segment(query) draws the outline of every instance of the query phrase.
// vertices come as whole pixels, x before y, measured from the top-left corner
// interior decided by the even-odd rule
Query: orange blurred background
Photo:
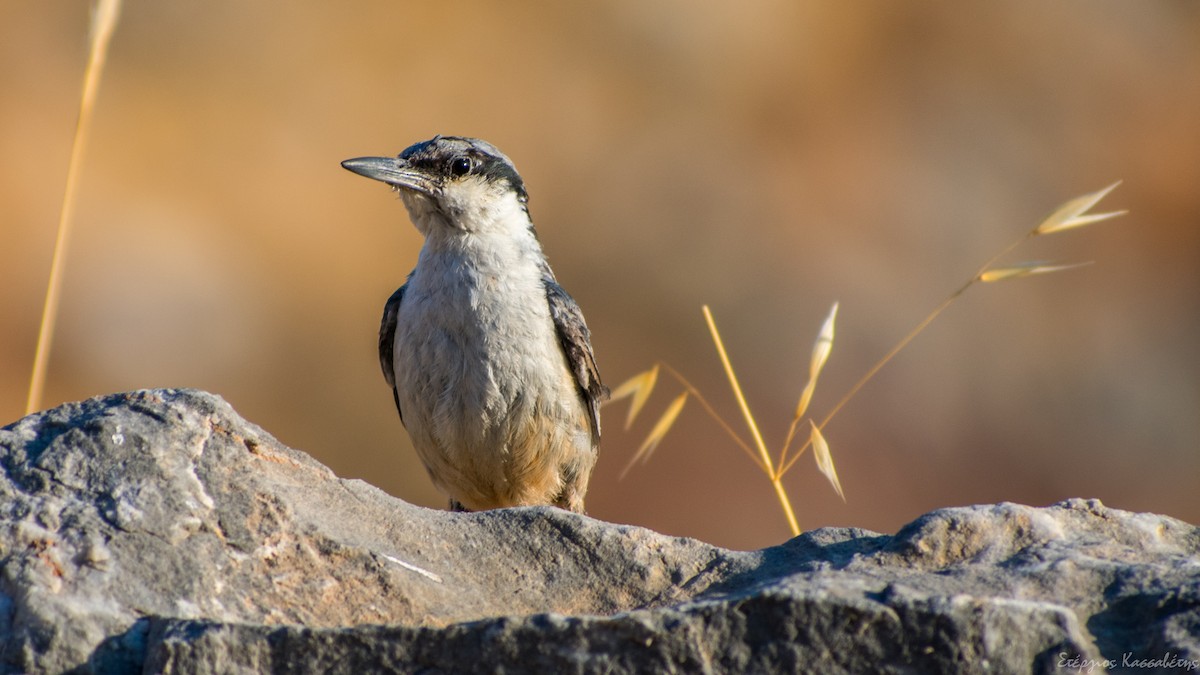
[[[807,373],[808,351],[829,305],[841,301],[837,338],[811,410],[820,417],[872,363],[993,254],[1028,230],[1060,202],[1125,179],[1097,210],[1130,209],[1122,219],[1030,242],[1007,260],[1096,261],[1072,272],[973,288],[871,383],[825,430],[849,501],[843,505],[806,456],[786,478],[802,527],[857,526],[888,533],[933,507],[1004,501],[1043,505],[1075,495],[1200,523],[1200,5],[1182,2],[1024,1],[998,4],[727,2],[493,3],[377,2],[331,3],[157,2],[127,1],[111,49],[83,171],[45,406],[137,387],[197,387],[222,395],[244,416],[335,469],[420,505],[443,506],[409,445],[377,366],[376,331],[383,302],[413,266],[421,242],[398,201],[384,187],[341,170],[340,159],[391,153],[438,133],[483,136],[512,156],[530,188],[532,215],[560,280],[585,309],[603,376],[613,386],[662,359],[686,374],[739,430],[743,428],[699,311],[709,303],[770,446],[778,447]],[[87,5],[6,0],[0,4],[0,181],[4,262],[0,269],[0,421],[22,416],[86,57]],[[625,402],[606,408],[605,442],[589,495],[590,515],[737,548],[757,548],[785,540],[789,531],[765,479],[693,402],[650,462],[619,481],[617,475],[678,388],[666,377],[633,430],[622,431]]]

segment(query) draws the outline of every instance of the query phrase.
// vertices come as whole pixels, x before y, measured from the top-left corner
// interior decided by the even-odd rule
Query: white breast
[[[438,487],[469,508],[478,509],[529,503],[547,503],[561,487],[561,466],[591,445],[587,414],[567,365],[549,311],[540,264],[542,253],[534,235],[524,226],[517,231],[429,232],[399,311],[395,341],[394,372],[405,424],[418,452]]]

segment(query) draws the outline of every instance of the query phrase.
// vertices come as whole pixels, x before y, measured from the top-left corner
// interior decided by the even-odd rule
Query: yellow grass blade
[[[1043,235],[1092,224],[1125,214],[1124,210],[1098,214],[1084,214],[1122,182],[1118,181],[1103,189],[1071,200],[1062,205],[1035,229],[1035,234]]]
[[[635,463],[647,461],[671,427],[681,412],[688,397],[688,392],[683,392],[672,401],[642,444],[620,473],[619,479],[625,476]]]
[[[819,471],[825,476],[839,496],[845,503],[845,497],[836,472],[828,445],[816,424],[812,423],[811,443],[814,453],[814,457]]]
[[[660,366],[656,364],[651,369],[638,374],[625,381],[610,395],[609,402],[632,396],[633,398],[623,427],[628,430],[636,417],[644,406],[651,394],[657,381]]]
[[[755,420],[744,397],[709,307],[705,305],[702,309],[715,346],[740,409],[752,434],[762,465],[772,483],[793,535],[799,535],[801,531],[789,498],[783,486],[779,476],[775,473],[770,456]]]
[[[756,448],[763,463],[767,468],[769,474],[773,476],[773,466],[757,424],[749,408],[741,389],[709,308],[706,304],[702,309],[720,359],[724,368],[740,410],[750,430]]]
[[[831,352],[834,338],[834,325],[839,305],[835,301],[829,314],[823,324],[812,350],[810,361],[810,374],[795,411],[794,418],[799,419],[803,417],[809,406],[819,375],[825,364]]]
[[[80,169],[100,80],[106,59],[108,48],[120,11],[120,0],[98,0],[92,18],[90,52],[85,74],[74,140],[68,166],[66,183],[39,332],[27,401],[26,414],[31,414],[40,408],[58,309],[61,284]]]
[[[1057,265],[1040,262],[1027,262],[1008,267],[991,269],[979,275],[978,280],[985,283],[992,283],[1008,279],[1056,272],[1084,266],[1092,264],[1089,262]]]

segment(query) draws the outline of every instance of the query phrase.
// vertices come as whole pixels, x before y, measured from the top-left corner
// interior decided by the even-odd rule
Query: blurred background
[[[585,309],[602,373],[613,386],[662,359],[684,373],[739,431],[744,429],[699,311],[709,303],[770,447],[778,448],[807,373],[810,346],[831,303],[841,301],[837,338],[810,412],[822,417],[862,373],[984,262],[1068,199],[1125,180],[1096,210],[1130,209],[1124,218],[1030,242],[1007,259],[1096,263],[1070,272],[973,288],[859,394],[825,430],[848,500],[844,505],[805,456],[785,479],[803,528],[855,526],[888,533],[933,508],[1004,500],[1042,506],[1073,496],[1200,523],[1200,5],[1191,2],[1019,1],[1000,4],[750,1],[740,3],[626,0],[603,3],[269,2],[129,0],[114,37],[83,170],[45,406],[138,387],[198,387],[221,395],[248,419],[335,469],[414,503],[442,508],[400,425],[377,362],[376,333],[382,305],[414,264],[421,242],[397,199],[383,186],[343,171],[340,159],[391,153],[438,133],[483,136],[512,156],[530,188],[532,215],[560,280]],[[87,53],[88,3],[0,1],[0,247],[0,424],[22,416]],[[771,546],[789,533],[766,479],[692,402],[651,461],[618,481],[619,472],[679,387],[666,377],[633,429],[622,431],[626,402],[607,407],[601,458],[589,491],[589,515],[736,548]]]

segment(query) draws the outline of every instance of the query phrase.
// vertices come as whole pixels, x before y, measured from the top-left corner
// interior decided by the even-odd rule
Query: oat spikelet
[[[811,445],[818,470],[825,476],[841,499],[845,502],[845,496],[836,472],[828,445],[819,428],[814,421],[811,425]]]
[[[667,408],[644,441],[623,469],[618,478],[623,478],[636,462],[648,460],[651,455],[668,432],[683,409],[688,397],[688,392],[685,391],[676,397]]]
[[[810,372],[808,381],[803,390],[794,415],[796,419],[803,418],[811,401],[819,375],[828,359],[832,349],[834,337],[834,325],[839,305],[835,302],[823,324],[812,350],[810,361]]]
[[[1088,262],[1069,264],[1052,264],[1035,261],[1033,262],[1021,263],[1008,267],[991,269],[979,275],[978,280],[985,283],[991,283],[1008,279],[1056,272],[1084,266],[1092,264]]]
[[[1088,225],[1126,214],[1125,210],[1094,214],[1085,214],[1088,210],[1119,185],[1121,181],[1117,181],[1102,190],[1078,197],[1067,202],[1061,206],[1047,218],[1034,230],[1034,234],[1043,235]]]
[[[638,414],[644,406],[653,391],[657,381],[660,366],[656,364],[650,369],[634,376],[624,382],[614,390],[610,397],[609,402],[633,396],[624,425],[624,429],[628,430]]]

